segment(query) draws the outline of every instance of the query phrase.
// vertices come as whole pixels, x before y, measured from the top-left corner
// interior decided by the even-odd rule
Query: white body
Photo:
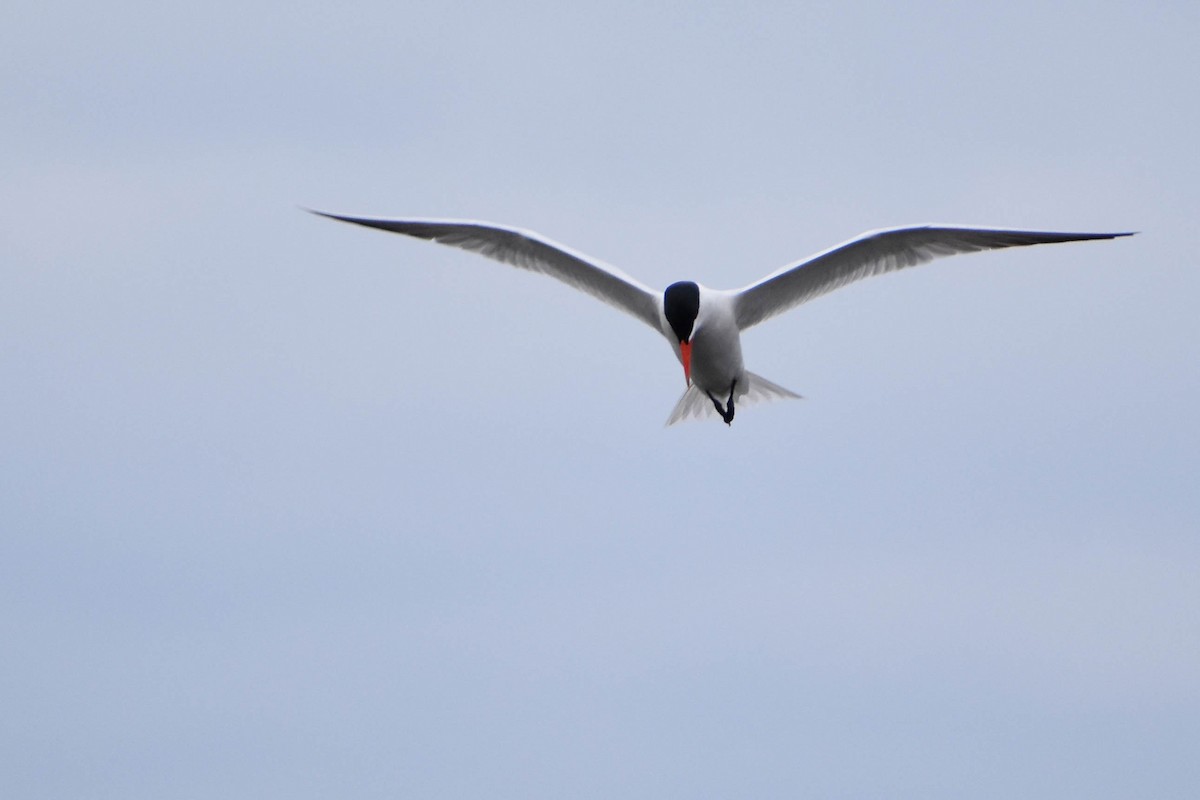
[[[710,289],[700,285],[700,305],[692,335],[691,382],[702,390],[721,396],[727,395],[733,382],[737,381],[735,399],[746,394],[744,375],[745,371],[740,340],[740,331],[736,322],[733,298],[730,293]],[[662,319],[662,332],[673,346],[676,356],[682,361],[679,343],[673,335],[664,315]]]

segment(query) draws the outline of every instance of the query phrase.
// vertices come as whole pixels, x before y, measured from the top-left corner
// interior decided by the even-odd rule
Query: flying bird
[[[1119,238],[1133,233],[1080,233],[990,229],[932,225],[871,231],[804,260],[784,267],[739,290],[715,290],[690,280],[675,282],[659,293],[617,269],[580,254],[530,231],[473,221],[435,220],[389,220],[346,216],[313,211],[321,216],[461,248],[525,270],[546,274],[630,314],[664,336],[682,365],[686,388],[667,421],[667,426],[686,419],[717,415],[728,425],[733,422],[736,406],[759,401],[800,396],[745,369],[740,340],[741,332],[796,306],[855,281],[956,254],[1029,245]]]

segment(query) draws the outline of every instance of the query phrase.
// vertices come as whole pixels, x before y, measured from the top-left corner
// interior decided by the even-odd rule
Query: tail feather
[[[735,397],[735,407],[739,408],[761,402],[791,398],[798,399],[802,396],[746,370],[744,374],[744,385],[739,385]],[[688,387],[675,406],[667,422],[667,426],[691,419],[702,419],[710,417],[720,417],[714,405],[705,392],[693,384]]]
[[[667,426],[690,419],[703,419],[710,416],[718,416],[715,408],[704,392],[692,383],[679,399],[666,423]]]
[[[744,404],[751,404],[759,402],[766,402],[779,399],[802,399],[802,396],[776,384],[756,374],[746,371],[745,375],[748,383],[745,396],[739,394],[740,401]]]

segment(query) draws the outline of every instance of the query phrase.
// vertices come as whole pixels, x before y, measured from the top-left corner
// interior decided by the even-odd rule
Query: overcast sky
[[[1200,6],[1193,2],[943,4],[847,3],[113,3],[8,3],[0,13],[0,696],[0,794],[7,798],[1193,798],[1200,781],[1200,272],[1194,239],[1200,212]],[[661,287],[681,278],[731,288],[869,229],[922,222],[1141,233],[1137,238],[969,255],[853,285],[752,330],[743,341],[748,368],[806,398],[739,411],[732,429],[714,421],[662,427],[684,384],[669,345],[642,325],[562,285],[469,254],[313,217],[299,206],[363,215],[475,218],[532,229]]]

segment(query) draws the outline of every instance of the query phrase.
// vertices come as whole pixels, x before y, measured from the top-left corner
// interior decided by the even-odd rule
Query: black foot
[[[731,386],[730,393],[727,402],[724,407],[713,397],[711,393],[706,393],[708,397],[723,420],[727,425],[731,425],[735,413],[734,402],[734,391],[736,387],[736,380],[734,380]]]

